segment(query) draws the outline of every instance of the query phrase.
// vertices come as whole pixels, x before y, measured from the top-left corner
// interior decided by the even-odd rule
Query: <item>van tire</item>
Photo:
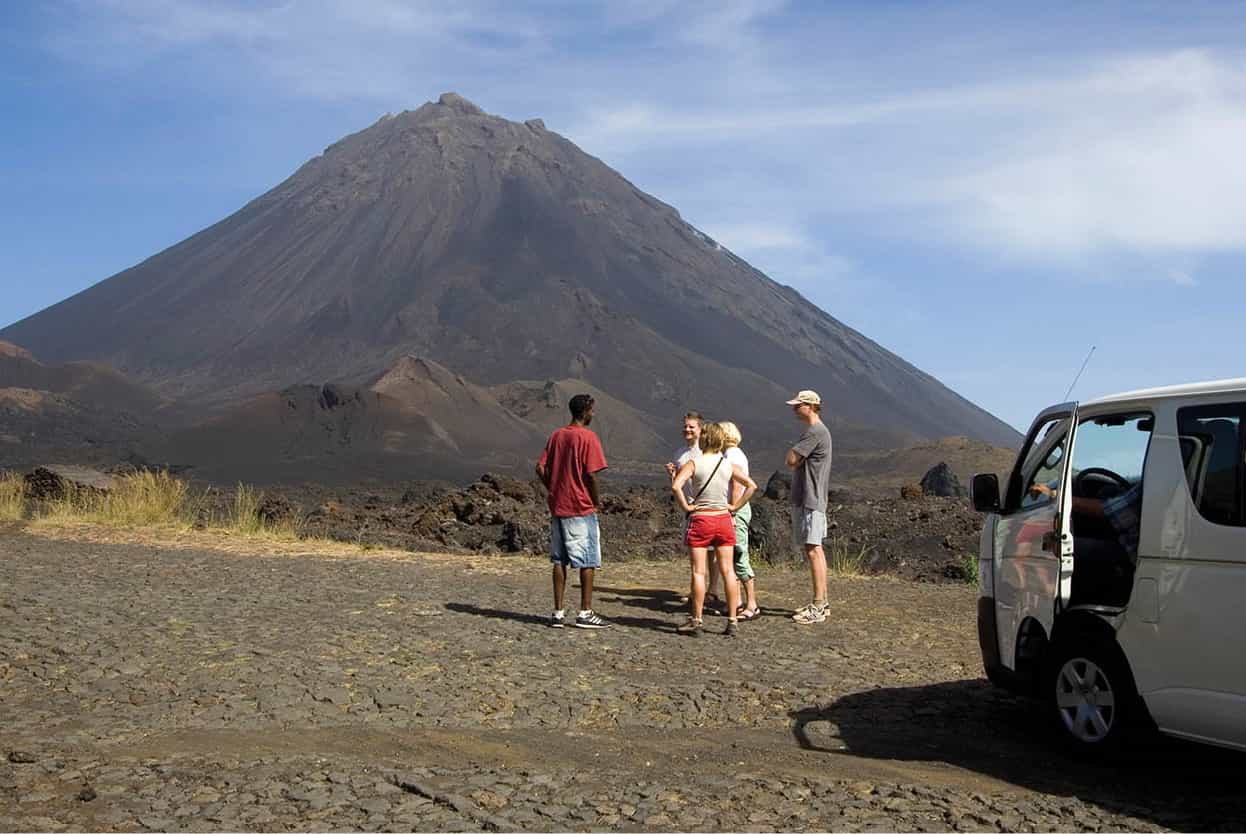
[[[1082,632],[1064,636],[1052,646],[1044,677],[1044,698],[1054,727],[1068,746],[1081,753],[1096,755],[1113,753],[1119,750],[1134,720],[1138,698],[1136,687],[1124,655],[1113,639]]]

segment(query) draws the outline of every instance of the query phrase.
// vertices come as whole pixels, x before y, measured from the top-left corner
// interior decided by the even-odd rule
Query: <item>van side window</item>
[[[1246,403],[1189,407],[1178,409],[1177,416],[1179,439],[1191,499],[1202,516],[1213,523],[1234,526],[1246,526],[1246,509],[1244,505],[1243,480],[1246,476],[1246,454],[1243,450],[1243,427],[1246,423]]]
[[[1139,412],[1127,414],[1106,415],[1085,419],[1079,425],[1073,462],[1073,487],[1075,496],[1103,500],[1110,499],[1127,491],[1141,482],[1154,423],[1151,413]]]
[[[1040,484],[1050,484],[1059,480],[1061,476],[1064,454],[1065,438],[1061,437],[1057,443],[1051,447],[1037,464],[1026,481],[1020,500],[1020,509],[1026,509],[1050,501],[1050,496],[1033,491],[1034,486]]]

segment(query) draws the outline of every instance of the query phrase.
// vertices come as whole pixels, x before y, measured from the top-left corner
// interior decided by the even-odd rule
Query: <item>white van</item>
[[[992,682],[1045,699],[1055,724],[1077,746],[1095,750],[1114,746],[1131,725],[1149,720],[1167,734],[1246,750],[1246,382],[1245,378],[1138,391],[1048,408],[1035,418],[1003,492],[995,474],[975,475],[971,486],[974,506],[987,514],[980,541],[978,630],[985,671]]]

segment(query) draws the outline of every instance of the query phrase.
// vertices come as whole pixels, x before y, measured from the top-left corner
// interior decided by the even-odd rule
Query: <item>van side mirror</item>
[[[971,501],[976,511],[983,512],[1000,512],[1000,497],[998,477],[992,473],[975,474],[972,478],[970,487]]]

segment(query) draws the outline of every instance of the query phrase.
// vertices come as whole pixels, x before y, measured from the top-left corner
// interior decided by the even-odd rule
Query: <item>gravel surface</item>
[[[0,830],[933,830],[1239,830],[1246,826],[1245,759],[1236,754],[1156,739],[1109,766],[1072,760],[1055,745],[1030,704],[1001,693],[979,678],[972,588],[885,579],[833,579],[832,619],[822,626],[798,627],[785,616],[807,599],[807,573],[771,568],[758,577],[764,616],[728,639],[716,617],[700,639],[677,636],[685,571],[678,563],[629,562],[600,572],[596,609],[616,624],[606,632],[548,628],[548,566],[537,558],[414,555],[382,551],[297,552],[299,547],[215,550],[207,533],[146,545],[11,527],[0,531]]]

